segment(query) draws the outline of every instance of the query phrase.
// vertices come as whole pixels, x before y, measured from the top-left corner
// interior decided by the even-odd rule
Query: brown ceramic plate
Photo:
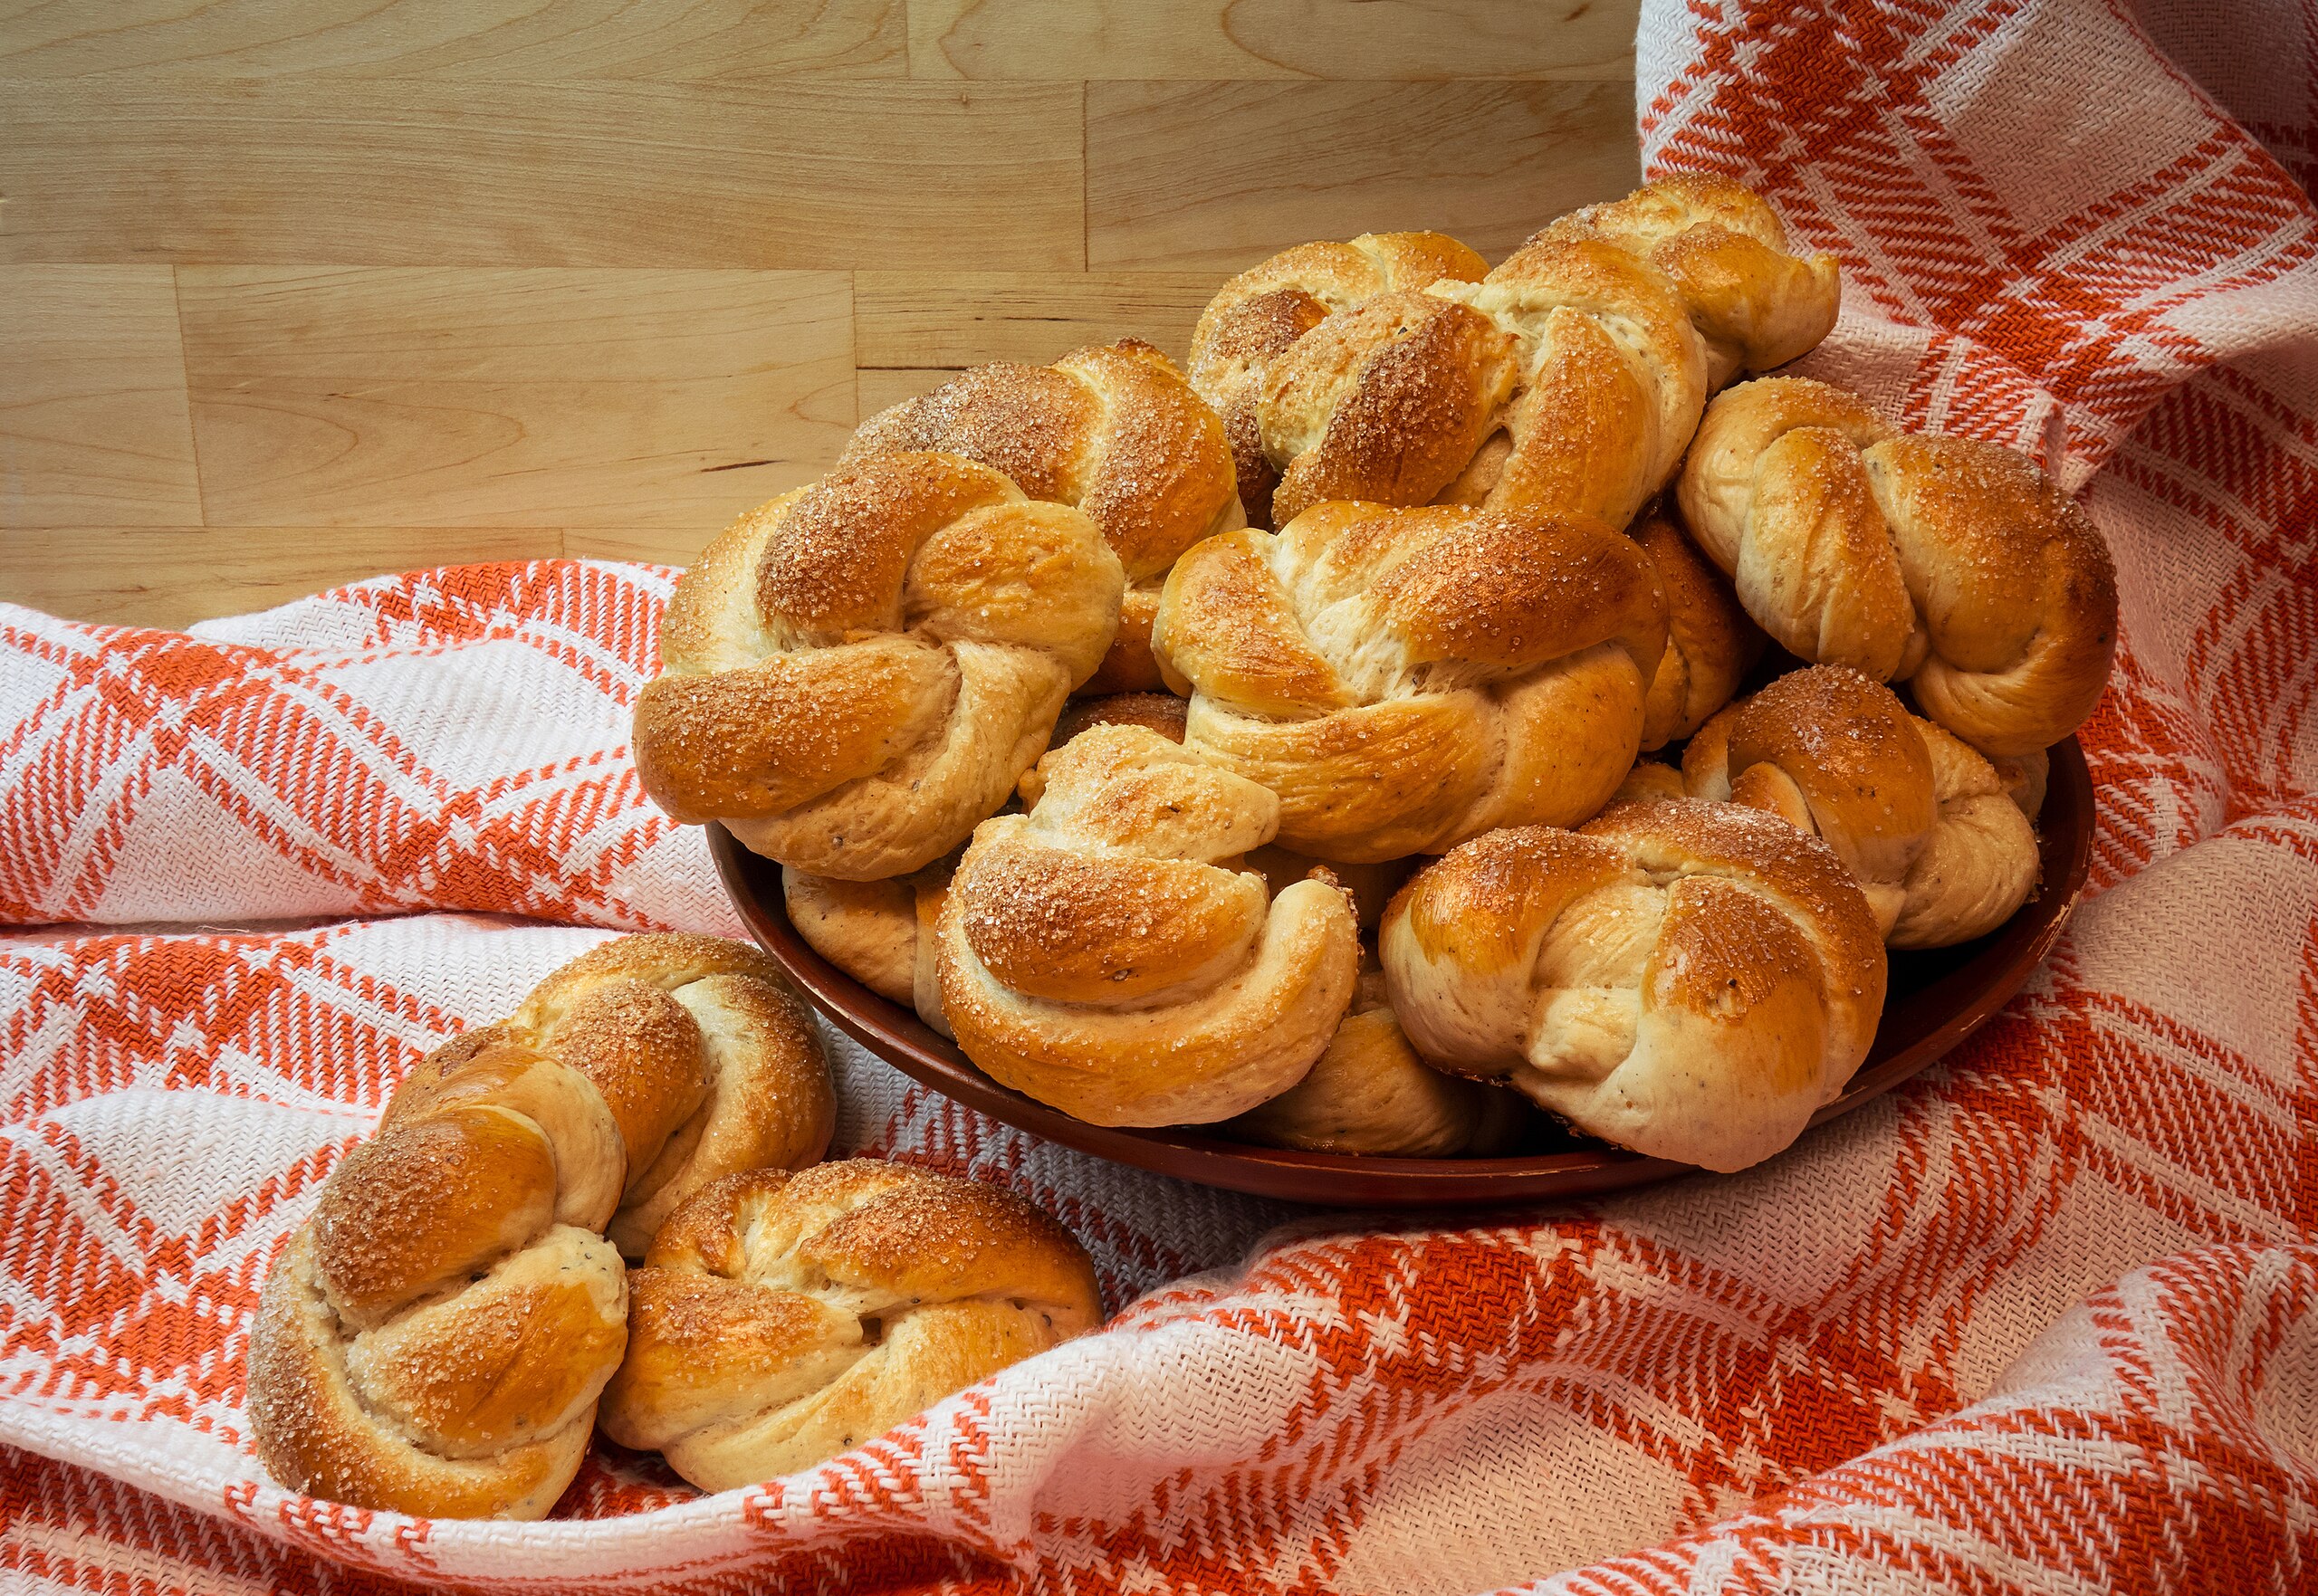
[[[1310,1203],[1351,1206],[1427,1207],[1575,1197],[1691,1173],[1691,1166],[1635,1154],[1546,1124],[1541,1115],[1534,1144],[1514,1156],[1483,1159],[1411,1159],[1296,1152],[1255,1147],[1183,1129],[1114,1129],[1087,1124],[996,1084],[911,1011],[872,992],[819,957],[796,932],[786,913],[777,865],[745,850],[720,827],[709,827],[710,843],[725,886],[753,934],[840,1029],[918,1081],[1001,1121],[1094,1155],[1212,1186]],[[1987,937],[1951,949],[1892,954],[1889,995],[1874,1045],[1844,1095],[1816,1114],[1815,1123],[1844,1114],[1925,1068],[1998,1012],[2055,943],[2080,897],[2087,872],[2094,816],[2093,789],[2082,751],[2074,737],[2052,750],[2047,797],[2041,820],[2041,890],[2009,922]]]

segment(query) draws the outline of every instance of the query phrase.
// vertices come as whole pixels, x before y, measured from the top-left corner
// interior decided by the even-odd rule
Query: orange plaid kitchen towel
[[[845,1145],[1006,1182],[1058,1210],[1094,1250],[1116,1317],[1107,1331],[1015,1368],[812,1473],[701,1499],[646,1458],[605,1450],[543,1524],[436,1523],[341,1509],[279,1491],[252,1464],[242,1414],[244,1329],[269,1259],[413,1059],[612,927],[731,929],[699,845],[642,801],[624,750],[626,711],[647,673],[667,572],[570,561],[395,577],[180,636],[0,615],[0,913],[27,929],[1,941],[0,1583],[101,1591],[383,1590],[416,1578],[509,1590],[783,1588],[1470,1592],[1529,1580],[1557,1592],[2297,1591],[2318,1583],[2318,221],[2304,188],[2317,169],[2318,15],[2304,7],[2047,0],[1824,5],[1648,0],[1637,54],[1645,155],[1652,169],[1723,169],[1760,185],[1806,240],[1844,256],[1845,319],[1808,368],[1862,387],[1909,425],[1994,437],[2035,450],[2083,493],[2122,568],[2125,647],[2110,696],[2084,734],[2102,796],[2093,889],[2064,948],[1998,1022],[1942,1067],[1740,1177],[1692,1180],[1583,1207],[1419,1222],[1295,1212],[1094,1163],[972,1116],[840,1046]]]

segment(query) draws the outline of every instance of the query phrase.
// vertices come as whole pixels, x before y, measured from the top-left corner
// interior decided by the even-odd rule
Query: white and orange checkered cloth
[[[1651,0],[1638,57],[1651,167],[1723,169],[1762,186],[1803,237],[1844,257],[1846,315],[1809,368],[1863,388],[1911,427],[1987,435],[2032,450],[2083,492],[2123,569],[2125,653],[2086,740],[2102,799],[2093,890],[2063,951],[2001,1019],[1945,1066],[1739,1178],[1698,1178],[1585,1206],[1424,1222],[1296,1212],[1097,1163],[979,1119],[842,1046],[843,1145],[1000,1180],[1057,1209],[1095,1253],[1116,1320],[808,1475],[698,1499],[647,1457],[601,1453],[549,1524],[429,1523],[325,1505],[276,1489],[253,1464],[243,1416],[244,1331],[270,1259],[411,1061],[613,927],[734,930],[701,846],[643,799],[623,744],[671,573],[576,561],[394,577],[179,636],[0,613],[0,913],[31,930],[1,941],[0,1586],[104,1591],[383,1590],[413,1577],[491,1587],[1470,1592],[1530,1580],[1562,1592],[2312,1591],[2318,1572],[2318,221],[2304,188],[2317,169],[2318,10],[2063,0],[1841,6]]]

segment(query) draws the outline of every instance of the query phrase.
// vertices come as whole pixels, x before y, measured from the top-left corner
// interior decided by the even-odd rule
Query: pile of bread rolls
[[[1729,1171],[1778,1152],[1850,1080],[1880,1022],[1890,949],[1946,947],[1995,930],[2035,890],[2046,749],[2075,730],[2103,690],[2117,627],[2111,559],[2083,513],[2025,457],[1983,442],[1904,434],[1848,392],[1769,372],[1813,349],[1836,320],[1837,263],[1797,254],[1758,196],[1722,179],[1677,177],[1553,222],[1496,267],[1439,234],[1375,234],[1293,248],[1226,282],[1197,323],[1188,374],[1135,339],[1038,367],[984,366],[864,423],[830,474],[742,515],[678,583],[633,741],[646,788],[680,822],[714,822],[781,866],[791,920],[820,954],[945,1034],[995,1080],[1092,1123],[1202,1126],[1279,1147],[1423,1158],[1507,1152],[1545,1113],[1620,1147]],[[1101,1316],[1087,1257],[1051,1219],[996,1189],[863,1160],[819,1166],[834,1113],[828,1068],[801,1003],[762,954],[709,938],[646,935],[611,943],[551,976],[513,1015],[430,1055],[335,1171],[269,1278],[250,1347],[250,1420],[260,1457],[284,1485],[359,1505],[433,1515],[540,1517],[571,1481],[595,1427],[716,1490],[809,1467]]]
[[[2111,668],[2117,610],[2111,559],[2086,517],[2026,458],[1988,443],[1904,434],[1851,393],[1771,372],[1817,345],[1837,317],[1837,262],[1793,251],[1768,205],[1735,182],[1680,176],[1552,222],[1497,266],[1439,234],[1387,234],[1293,247],[1225,283],[1197,322],[1187,374],[1132,339],[1042,367],[985,366],[866,422],[832,474],[742,518],[679,583],[634,742],[648,791],[679,820],[718,822],[782,869],[791,920],[823,956],[943,1032],[997,1081],[1094,1123],[1200,1126],[1286,1147],[1422,1157],[1504,1152],[1537,1108],[1621,1147],[1727,1171],[1784,1148],[1862,1063],[1879,1023],[1890,948],[1942,947],[1992,931],[2035,891],[2045,752],[2088,715]],[[1767,654],[1791,668],[1734,702]]]

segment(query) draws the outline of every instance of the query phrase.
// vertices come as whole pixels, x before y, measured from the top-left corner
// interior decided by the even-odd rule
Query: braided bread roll
[[[1940,948],[1986,934],[2012,916],[2035,886],[2041,864],[2031,820],[1987,759],[1935,724],[1910,714],[1890,689],[1844,667],[1817,666],[1790,674],[1711,719],[1684,751],[1683,783],[1690,796],[1767,809],[1826,843],[1859,883],[1890,947]]]
[[[314,1496],[424,1516],[541,1518],[551,1508],[582,1460],[599,1393],[623,1356],[628,1301],[620,1254],[602,1230],[637,1247],[685,1194],[733,1170],[818,1159],[832,1130],[835,1102],[818,1039],[802,1007],[762,953],[714,938],[652,935],[625,938],[596,949],[550,976],[511,1018],[463,1036],[425,1058],[390,1100],[378,1133],[342,1159],[267,1282],[250,1343],[249,1410],[259,1457],[278,1481]]]
[[[1078,349],[1046,368],[999,362],[975,367],[924,395],[896,404],[861,424],[840,461],[840,468],[879,454],[905,451],[941,451],[974,460],[1005,473],[1032,498],[1075,505],[1093,520],[1124,567],[1126,584],[1116,637],[1085,692],[1105,693],[1151,689],[1160,684],[1147,642],[1161,582],[1179,554],[1203,537],[1244,524],[1230,447],[1221,420],[1162,352],[1140,339]]]
[[[1076,1241],[1049,1217],[1001,1189],[871,1160],[851,1160],[787,1174],[773,1170],[731,1177],[699,1191],[670,1218],[631,1281],[628,1352],[602,1401],[603,1429],[622,1446],[661,1450],[675,1471],[701,1489],[716,1492],[800,1471],[880,1435],[945,1396],[1100,1324],[1101,1307],[1092,1265]]]
[[[1708,555],[1732,578],[1744,607],[1780,645],[1809,662],[1848,665],[1879,681],[1907,681],[1925,714],[1991,757],[2025,755],[2065,739],[2089,714],[2105,685],[2116,639],[2118,595],[2107,547],[2083,511],[2021,454],[1979,440],[1901,435],[1853,394],[1806,378],[1767,378],[1730,389],[1707,413],[1682,473],[1678,493],[1686,525]]]
[[[1536,826],[1493,832],[1463,845],[1418,874],[1389,908],[1379,941],[1392,1006],[1418,1050],[1441,1069],[1507,1082],[1585,1132],[1640,1152],[1727,1171],[1747,1167],[1787,1146],[1863,1061],[1882,1010],[1888,970],[1874,919],[1859,888],[1827,847],[1770,816],[1736,806],[1678,800],[1614,808],[1576,834]]]
[[[1234,865],[1274,834],[1279,805],[1270,792],[1139,726],[1096,726],[1040,763],[1045,789],[1033,811],[985,821],[962,859],[939,921],[936,970],[943,1009],[961,1048],[995,1080],[1094,1124],[1159,1125],[1224,1120],[1276,1095],[1302,1077],[1327,1046],[1351,999],[1358,964],[1357,929],[1345,894],[1325,878],[1296,883],[1269,900],[1262,877]]]
[[[1185,744],[1279,795],[1280,844],[1319,858],[1366,862],[1438,851],[1493,827],[1537,822],[1571,825],[1599,809],[1632,763],[1643,738],[1647,693],[1666,640],[1662,605],[1652,560],[1633,541],[1598,523],[1446,506],[1394,510],[1371,504],[1329,503],[1309,510],[1276,535],[1248,529],[1206,540],[1180,560],[1164,592],[1154,645],[1172,684],[1192,693]]]
[[[1492,272],[1464,245],[1433,234],[1384,234],[1290,249],[1224,284],[1194,330],[1192,383],[1221,413],[1233,442],[1243,500],[1251,523],[1279,526],[1322,500],[1356,500],[1405,506],[1440,500],[1596,517],[1622,528],[1673,473],[1709,393],[1743,369],[1767,369],[1806,353],[1832,328],[1840,295],[1834,258],[1790,255],[1777,216],[1749,189],[1717,177],[1675,177],[1555,221]]]
[[[907,875],[857,884],[782,868],[784,901],[793,924],[809,945],[832,964],[884,998],[914,1007],[924,1022],[944,1036],[950,1034],[933,974],[934,932],[958,860],[955,855]],[[1180,743],[1184,722],[1184,701],[1163,693],[1128,693],[1072,699],[1059,714],[1049,743],[1058,750],[1087,728],[1099,724],[1142,724]],[[1017,787],[1024,808],[1034,806],[1043,788],[1043,777],[1036,766],[1021,776]]]
[[[870,457],[749,512],[713,543],[680,582],[663,622],[662,674],[640,696],[635,712],[635,757],[647,792],[682,823],[718,820],[755,852],[817,874],[862,881],[912,872],[958,846],[1041,753],[1065,697],[1103,661],[1116,631],[1125,573],[1094,522],[1077,508],[1029,499],[1001,473],[953,454],[902,454]]]
[[[1272,397],[1275,373],[1292,359],[1292,371],[1334,368],[1346,376],[1340,454],[1358,433],[1380,453],[1400,441],[1411,453],[1405,468],[1412,484],[1451,479],[1480,445],[1494,404],[1495,370],[1484,371],[1476,320],[1421,291],[1439,282],[1477,282],[1488,273],[1487,262],[1461,243],[1434,232],[1363,234],[1348,243],[1311,243],[1285,251],[1227,282],[1203,311],[1193,333],[1190,370],[1193,386],[1220,414],[1232,448],[1238,488],[1250,523],[1271,527],[1282,468],[1309,450],[1289,447],[1289,408]],[[1288,492],[1298,509],[1321,496],[1301,477]],[[1437,485],[1403,501],[1422,503]]]

